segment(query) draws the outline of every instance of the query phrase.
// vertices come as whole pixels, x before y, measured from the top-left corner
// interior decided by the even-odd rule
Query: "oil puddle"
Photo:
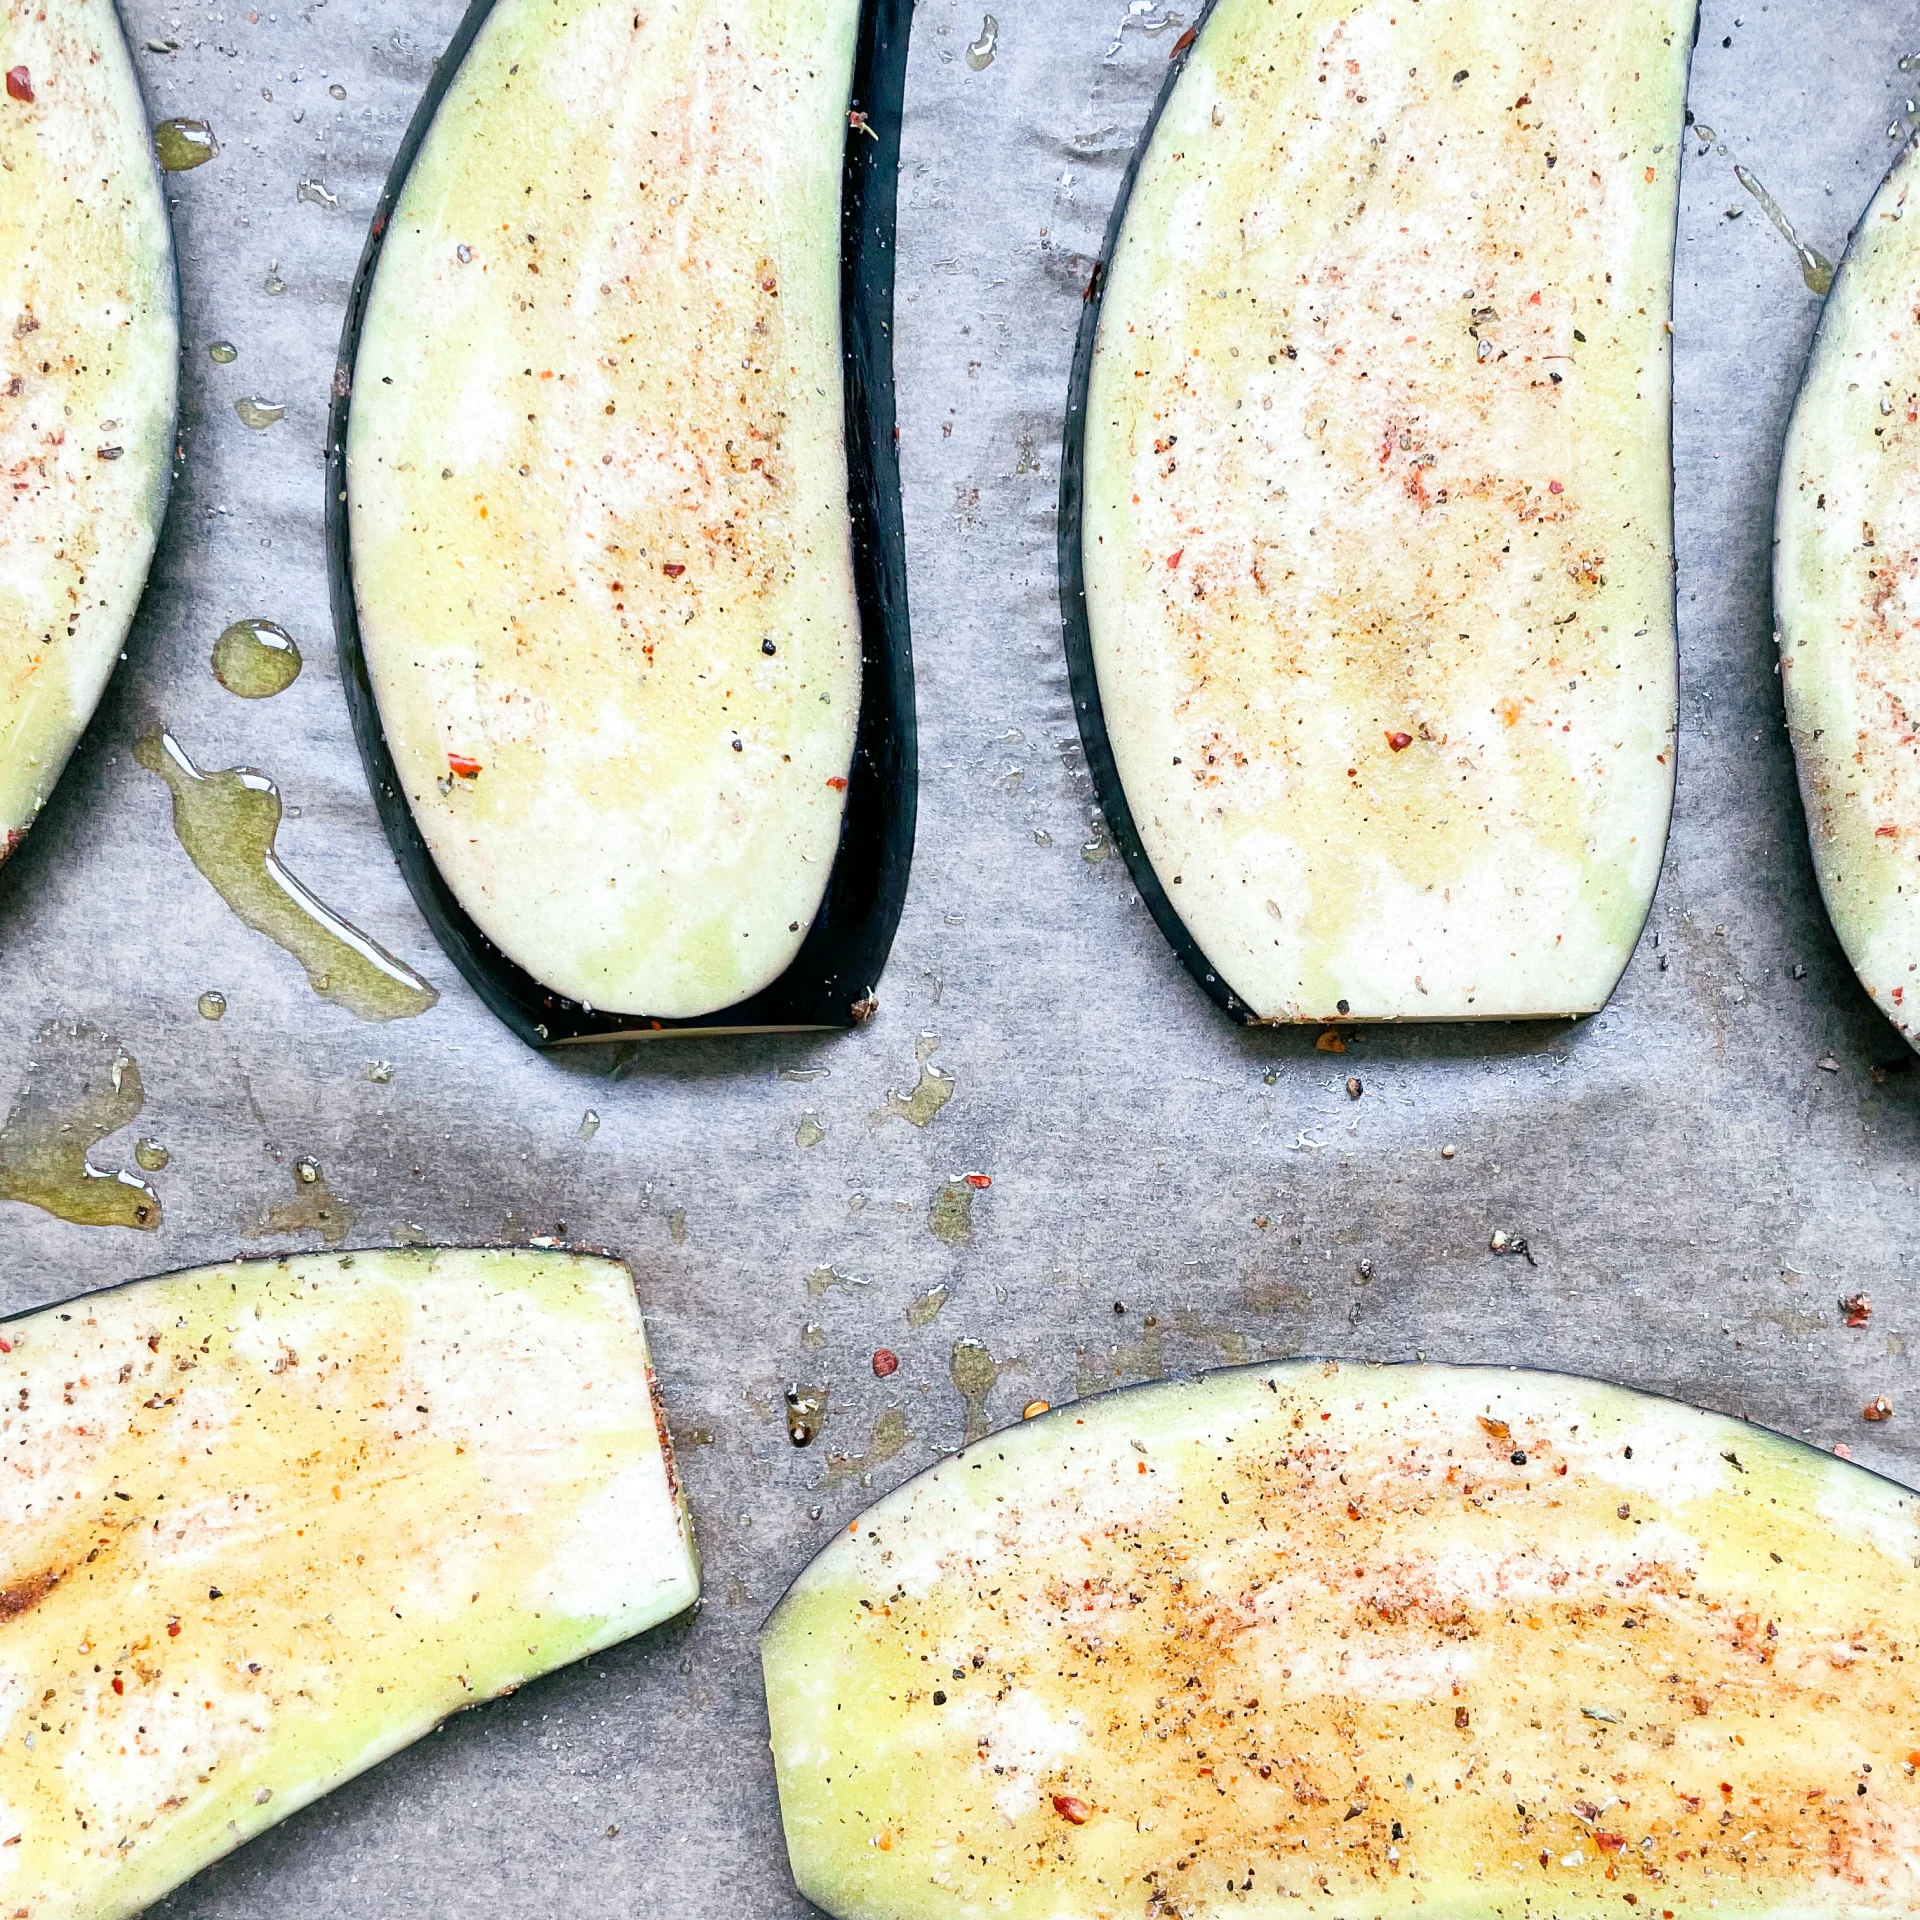
[[[264,432],[284,419],[287,410],[285,405],[256,396],[243,396],[234,402],[234,411],[243,424],[252,430]]]
[[[1803,280],[1810,291],[1824,298],[1831,291],[1836,271],[1834,263],[1803,240],[1779,203],[1753,173],[1743,165],[1736,163],[1734,170],[1736,177],[1747,192],[1755,198],[1776,230],[1794,250],[1799,261]]]
[[[804,1150],[816,1147],[827,1139],[826,1129],[817,1112],[809,1108],[803,1112],[796,1128],[795,1145]]]
[[[991,1186],[990,1176],[975,1172],[952,1178],[936,1191],[929,1205],[928,1216],[929,1231],[944,1244],[957,1248],[970,1245],[973,1237],[973,1211],[977,1195]]]
[[[154,1231],[162,1225],[162,1203],[154,1188],[134,1172],[95,1169],[87,1155],[100,1141],[130,1124],[143,1111],[144,1089],[136,1060],[109,1035],[83,1023],[55,1021],[41,1027],[21,1086],[0,1132],[0,1199],[27,1204],[75,1225]]]
[[[957,1083],[953,1077],[934,1063],[932,1057],[940,1042],[934,1033],[923,1033],[916,1044],[916,1058],[919,1069],[918,1081],[912,1092],[905,1096],[890,1090],[881,1118],[899,1117],[924,1130],[954,1097]]]
[[[205,164],[218,154],[219,147],[209,123],[199,119],[175,117],[161,120],[153,129],[153,142],[158,163],[165,172],[174,173],[191,170]]]
[[[858,1291],[867,1289],[871,1284],[869,1280],[842,1273],[833,1265],[825,1265],[810,1271],[804,1279],[809,1298],[819,1298],[836,1288]]]
[[[1141,1338],[1110,1347],[1104,1365],[1082,1348],[1077,1352],[1076,1391],[1080,1398],[1127,1379],[1162,1378],[1174,1370],[1167,1357],[1167,1341],[1172,1339],[1213,1348],[1225,1365],[1246,1365],[1253,1357],[1248,1337],[1236,1328],[1213,1324],[1192,1308],[1178,1308],[1167,1314],[1147,1314]]]
[[[796,1384],[788,1388],[785,1395],[786,1424],[789,1441],[795,1448],[806,1448],[817,1438],[825,1423],[830,1397],[830,1389],[825,1386],[803,1386]]]
[[[299,676],[304,662],[297,644],[279,624],[263,619],[245,619],[229,625],[217,639],[211,657],[212,671],[221,685],[236,696],[248,699],[268,699],[288,689]]]
[[[1153,38],[1170,29],[1181,27],[1186,23],[1181,14],[1161,4],[1161,0],[1129,0],[1113,37],[1105,52],[1105,60],[1114,61],[1121,55],[1125,36],[1129,28],[1138,28],[1147,38]]]
[[[950,1289],[942,1283],[916,1297],[907,1307],[906,1318],[910,1328],[919,1329],[931,1324],[947,1305],[951,1297]]]
[[[988,1348],[977,1340],[964,1338],[955,1342],[950,1357],[950,1380],[961,1396],[965,1409],[964,1446],[986,1436],[990,1429],[987,1408],[988,1398],[1003,1374],[1022,1365],[1018,1360],[995,1361]]]
[[[983,71],[992,65],[996,55],[999,24],[995,16],[986,14],[979,35],[965,50],[968,67],[975,72]]]
[[[356,1218],[356,1211],[331,1191],[320,1164],[309,1157],[296,1161],[293,1171],[294,1197],[289,1200],[271,1204],[253,1216],[242,1229],[244,1238],[251,1240],[318,1235],[329,1248],[343,1244]]]
[[[366,1021],[381,1022],[421,1016],[437,1003],[438,990],[312,897],[278,860],[274,845],[282,814],[281,794],[266,776],[245,768],[203,774],[168,733],[156,728],[140,738],[134,752],[140,764],[165,780],[172,791],[174,831],[197,868],[245,924],[272,940],[301,963],[315,992]]]
[[[855,1475],[863,1475],[900,1456],[911,1437],[904,1409],[892,1405],[880,1413],[872,1429],[866,1453],[859,1455],[830,1453],[828,1461],[828,1479],[830,1483]]]

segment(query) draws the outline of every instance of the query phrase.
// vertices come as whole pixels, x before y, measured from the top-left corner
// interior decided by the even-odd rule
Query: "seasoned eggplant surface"
[[[774,1755],[792,1864],[802,1892],[841,1920],[1183,1916],[1490,1916],[1911,1914],[1920,1904],[1920,1509],[1913,1494],[1810,1447],[1680,1404],[1574,1378],[1500,1370],[1293,1363],[1131,1389],[1071,1405],[970,1447],[877,1503],[814,1561],[771,1617],[762,1640]]]
[[[1653,896],[1670,814],[1676,710],[1668,315],[1692,0],[1624,0],[1599,10],[1550,0],[1311,0],[1301,8],[1217,0],[1146,144],[1083,335],[1063,497],[1062,567],[1075,700],[1104,804],[1155,915],[1214,998],[1243,1020],[1476,1019],[1576,1014],[1602,1006],[1629,958]]]
[[[209,1268],[92,1296],[0,1325],[0,1909],[37,1920],[119,1920],[146,1907],[207,1863],[470,1706],[683,1611],[699,1579],[630,1275],[617,1263],[562,1253],[356,1253]]]
[[[1776,513],[1775,603],[1786,704],[1819,885],[1846,952],[1869,994],[1912,1045],[1920,1040],[1920,741],[1914,715],[1920,708],[1920,349],[1914,319],[1920,236],[1906,217],[1920,177],[1920,164],[1909,146],[1862,219],[1830,295],[1790,427]]]
[[[178,303],[171,233],[132,63],[111,0],[50,0],[0,13],[0,65],[9,77],[0,110],[0,460],[11,480],[0,530],[0,861],[16,848],[49,796],[113,672],[144,587],[167,499],[177,395]]]

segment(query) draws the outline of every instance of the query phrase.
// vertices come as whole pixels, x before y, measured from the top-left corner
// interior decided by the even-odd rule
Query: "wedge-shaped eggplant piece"
[[[92,713],[119,656],[145,583],[164,511],[170,476],[177,389],[177,288],[171,238],[143,106],[119,22],[110,0],[48,0],[40,7],[11,7],[0,21],[0,234],[0,460],[11,482],[0,528],[0,860],[17,846],[42,807]]]
[[[901,907],[913,829],[913,712],[891,375],[892,232],[910,0],[811,0],[785,7],[671,0],[637,11],[623,0],[477,0],[417,118],[374,226],[341,357],[332,488],[335,611],[362,750],[403,868],[446,950],[497,1012],[537,1045],[681,1029],[762,1031],[851,1025],[876,984]]]
[[[792,1866],[803,1893],[841,1920],[999,1914],[1014,1920],[1135,1920],[1145,1915],[1546,1916],[1612,1913],[1911,1914],[1919,1906],[1920,1506],[1910,1492],[1804,1445],[1676,1403],[1578,1379],[1491,1369],[1309,1365],[1236,1370],[1087,1400],[976,1444],[882,1500],[815,1559],[769,1620],[762,1643],[774,1756]]]
[[[1789,428],[1776,511],[1775,602],[1786,705],[1819,885],[1849,960],[1876,1003],[1912,1045],[1920,1042],[1920,784],[1920,608],[1920,345],[1914,321],[1916,279],[1920,279],[1920,232],[1906,218],[1920,183],[1920,164],[1909,146],[1864,215],[1833,285]]]
[[[449,1714],[678,1614],[696,1598],[697,1568],[630,1276],[618,1263],[556,1253],[371,1253],[241,1264],[140,1283],[0,1326],[0,1911],[40,1920],[114,1920],[141,1910],[210,1861],[427,1732]]]
[[[1680,134],[1695,0],[1630,0],[1582,12],[1545,0],[1398,5],[1391,0],[1217,0],[1143,145],[1083,322],[1063,475],[1062,594],[1076,708],[1098,795],[1142,894],[1185,963],[1219,1004],[1243,1021],[1484,1019],[1579,1014],[1602,1006],[1627,963],[1652,900],[1671,807],[1677,673],[1671,500],[1669,315]]]

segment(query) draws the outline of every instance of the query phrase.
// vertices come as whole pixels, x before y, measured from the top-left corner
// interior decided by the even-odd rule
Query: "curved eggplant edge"
[[[1857,245],[1874,206],[1904,167],[1920,163],[1920,129],[1901,145],[1885,173],[1870,193],[1850,233],[1808,347],[1782,438],[1780,465],[1773,496],[1769,585],[1775,644],[1780,673],[1780,698],[1784,728],[1789,641],[1782,590],[1781,522],[1788,505],[1790,478],[1802,409],[1806,405],[1813,374],[1822,357],[1830,328],[1841,309],[1840,295],[1851,279]],[[1920,1039],[1901,1030],[1878,1003],[1859,968],[1849,938],[1843,934],[1814,839],[1813,822],[1817,811],[1808,773],[1789,729],[1789,743],[1793,753],[1795,788],[1801,804],[1809,860],[1829,928],[1874,1011],[1915,1051],[1920,1051]]]
[[[179,251],[163,177],[153,145],[146,98],[124,22],[116,6],[108,9],[120,41],[127,74],[140,115],[149,181],[160,216],[160,229],[166,253],[164,283],[170,295],[165,314],[171,324],[174,345],[172,390],[166,425],[167,448],[150,501],[152,540],[139,592],[128,609],[116,649],[116,657],[102,685],[101,692],[58,770],[53,774],[39,812],[24,827],[0,835],[0,872],[27,840],[92,731],[146,597],[173,501],[173,488],[185,461],[180,435],[181,375],[185,326]]]
[[[349,715],[377,811],[409,892],[448,958],[495,1016],[535,1049],[693,1035],[724,1037],[849,1030],[867,1021],[904,906],[916,828],[918,747],[892,350],[898,169],[913,0],[863,0],[855,58],[842,196],[842,342],[849,511],[862,657],[861,708],[840,839],[824,899],[797,955],[779,979],[746,1000],[692,1019],[655,1019],[595,1011],[552,991],[506,956],[475,924],[440,873],[405,798],[381,724],[362,644],[353,587],[346,451],[353,371],[371,288],[388,225],[427,132],[497,0],[474,0],[442,55],[396,154],[351,286],[333,380],[326,458],[325,542],[333,623]]]
[[[1479,1361],[1453,1362],[1422,1360],[1376,1361],[1303,1354],[1128,1383],[1052,1406],[1046,1413],[1012,1422],[919,1470],[862,1507],[859,1518],[924,1481],[1003,1441],[1008,1432],[1023,1432],[1083,1417],[1087,1407],[1131,1396],[1168,1395],[1230,1377],[1273,1379],[1286,1372],[1317,1372],[1330,1364],[1342,1370],[1363,1369],[1369,1374],[1397,1374],[1416,1371],[1456,1376],[1480,1374],[1598,1389],[1682,1410],[1697,1417],[1745,1429],[1828,1464],[1839,1457],[1803,1438],[1663,1392],[1568,1370]],[[759,1631],[763,1650],[780,1617],[815,1566],[839,1546],[847,1534],[844,1525],[809,1558],[765,1616]],[[1848,1459],[1840,1463],[1919,1502],[1920,1490],[1876,1469]]]
[[[1137,177],[1189,58],[1210,20],[1218,0],[1206,0],[1198,20],[1177,45],[1168,74],[1121,181],[1101,253],[1088,285],[1073,363],[1063,447],[1057,528],[1059,581],[1065,652],[1075,717],[1097,800],[1142,901],[1181,963],[1216,1006],[1245,1028],[1348,1024],[1339,1015],[1323,1020],[1269,1019],[1260,1015],[1227,984],[1180,917],[1144,848],[1119,775],[1099,693],[1086,600],[1082,528],[1085,497],[1085,445],[1087,400],[1108,272],[1123,230]],[[1443,1025],[1540,1025],[1591,1014],[1523,1019],[1498,1014],[1483,1020],[1362,1022],[1406,1028]],[[1677,500],[1677,473],[1671,450],[1674,374],[1671,351],[1668,362],[1668,494],[1671,531]],[[1657,876],[1638,931],[1606,998],[1616,992],[1650,923],[1658,891]],[[1669,312],[1678,266],[1678,205],[1676,200],[1670,245]],[[1670,798],[1658,874],[1664,873],[1676,809]],[[1699,0],[1694,0],[1688,79],[1702,24]],[[1677,699],[1672,743],[1674,792],[1680,775]],[[1673,580],[1674,629],[1679,625],[1678,571]]]

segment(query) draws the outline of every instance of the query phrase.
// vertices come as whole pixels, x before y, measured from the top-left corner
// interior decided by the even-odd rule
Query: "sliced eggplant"
[[[177,400],[178,300],[172,240],[140,93],[111,0],[47,0],[0,16],[0,235],[0,459],[11,482],[0,540],[0,861],[17,847],[52,791],[117,662],[142,592],[166,506]]]
[[[910,0],[809,0],[787,7],[666,0],[641,12],[615,0],[476,0],[420,109],[375,219],[343,342],[334,419],[330,508],[335,616],[362,752],[401,866],[449,955],[497,1013],[536,1045],[652,1034],[844,1028],[866,1014],[903,902],[914,815],[914,723],[891,371],[892,235]]]
[[[1847,956],[1872,998],[1912,1045],[1920,1043],[1920,750],[1920,521],[1920,344],[1914,337],[1914,283],[1920,271],[1920,236],[1905,218],[1920,181],[1920,165],[1909,145],[1859,223],[1823,314],[1787,437],[1776,512],[1775,603],[1786,707],[1819,884]]]
[[[1547,0],[1461,0],[1446,6],[1216,0],[1143,142],[1088,298],[1070,405],[1060,536],[1066,641],[1078,718],[1100,800],[1140,891],[1184,962],[1219,1005],[1243,1021],[1488,1019],[1580,1014],[1602,1006],[1626,965],[1652,901],[1671,808],[1677,690],[1670,454],[1670,303],[1680,134],[1695,0],[1628,0],[1575,15]]]
[[[1310,1364],[1228,1371],[1084,1401],[978,1443],[878,1503],[814,1560],[769,1620],[762,1643],[774,1756],[792,1866],[802,1892],[840,1920],[998,1913],[1012,1920],[1133,1920],[1146,1915],[1541,1916],[1617,1913],[1910,1914],[1918,1907],[1920,1511],[1913,1493],[1802,1444],[1666,1400],[1577,1379],[1517,1371]]]
[[[119,1920],[144,1908],[214,1859],[429,1731],[446,1716],[680,1613],[697,1596],[698,1570],[630,1275],[616,1262],[558,1253],[464,1251],[357,1254],[241,1264],[150,1280],[0,1325],[0,1910],[39,1920]]]

